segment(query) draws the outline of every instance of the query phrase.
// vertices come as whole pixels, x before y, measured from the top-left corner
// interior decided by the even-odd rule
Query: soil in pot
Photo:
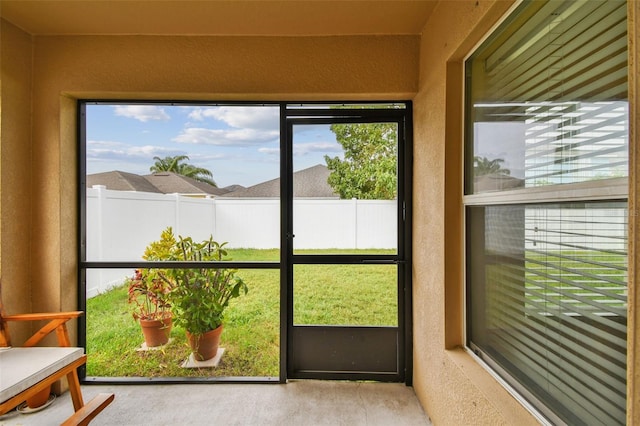
[[[149,320],[140,319],[140,323],[141,327],[147,347],[155,347],[164,345],[168,342],[172,325],[172,319],[170,316],[163,319]]]
[[[216,356],[218,349],[223,326],[221,325],[217,328],[199,335],[193,335],[187,331],[186,334],[188,340],[196,361],[206,361]]]

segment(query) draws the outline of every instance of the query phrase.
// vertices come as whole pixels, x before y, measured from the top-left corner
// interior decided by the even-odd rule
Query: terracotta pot
[[[223,326],[221,325],[217,328],[199,335],[193,335],[187,331],[186,335],[193,353],[196,361],[206,361],[216,356],[218,349]]]
[[[49,386],[44,389],[33,396],[27,399],[27,406],[32,409],[37,408],[43,405],[48,401],[50,394],[50,390],[51,386]]]
[[[172,320],[171,315],[163,319],[153,320],[148,320],[140,319],[140,323],[141,327],[147,347],[151,347],[162,346],[168,342],[170,333],[172,326]]]

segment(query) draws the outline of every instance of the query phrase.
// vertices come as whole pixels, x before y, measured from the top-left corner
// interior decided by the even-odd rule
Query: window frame
[[[472,109],[473,105],[471,94],[471,78],[468,74],[466,64],[479,48],[492,39],[499,35],[498,30],[514,20],[530,0],[517,0],[469,51],[461,60],[462,113],[461,118],[461,154],[459,171],[462,175],[460,187],[461,194],[462,242],[462,275],[462,348],[511,395],[541,423],[546,425],[565,424],[565,420],[561,418],[522,384],[517,379],[483,351],[470,340],[470,325],[471,299],[468,292],[470,259],[469,252],[467,207],[482,206],[500,206],[555,203],[560,204],[584,201],[630,202],[629,192],[632,162],[629,153],[631,146],[630,133],[628,137],[627,155],[628,167],[626,176],[571,183],[567,183],[475,193],[469,191],[474,175],[468,171],[473,169],[473,145],[474,125]],[[627,112],[627,123],[631,122],[631,108]],[[627,342],[630,336],[627,330]],[[631,222],[629,218],[627,230]],[[628,98],[629,106],[632,99]],[[628,298],[628,303],[634,302]]]
[[[280,301],[280,344],[279,375],[275,377],[246,377],[242,376],[206,378],[188,377],[127,378],[95,377],[87,378],[85,366],[80,370],[80,378],[83,383],[208,383],[212,382],[239,383],[286,383],[288,376],[289,349],[287,319],[291,309],[287,309],[291,300],[290,281],[286,276],[286,268],[294,263],[285,249],[294,234],[285,232],[288,223],[292,223],[290,212],[285,212],[287,198],[293,198],[292,186],[287,197],[283,196],[293,171],[286,168],[289,161],[284,160],[289,142],[286,137],[287,119],[303,120],[309,116],[330,119],[335,121],[371,123],[384,122],[389,118],[398,123],[398,131],[403,137],[398,139],[397,169],[397,218],[398,245],[393,255],[354,255],[312,256],[296,255],[300,263],[321,264],[323,259],[329,263],[382,264],[397,265],[397,282],[402,283],[403,288],[397,290],[398,308],[398,338],[397,343],[399,368],[395,376],[384,374],[378,377],[369,372],[355,372],[352,379],[392,381],[404,382],[410,386],[412,382],[413,360],[412,356],[413,332],[411,276],[412,242],[412,198],[413,164],[411,153],[413,142],[413,100],[327,101],[217,101],[114,99],[92,99],[76,99],[77,116],[78,154],[77,164],[79,187],[77,195],[78,205],[78,307],[86,312],[86,272],[93,269],[158,268],[174,269],[205,268],[219,268],[279,270],[281,274]],[[87,155],[86,106],[91,104],[110,105],[164,105],[175,106],[184,105],[207,106],[278,106],[280,111],[280,176],[281,182],[280,211],[280,258],[276,261],[217,261],[213,262],[118,260],[86,260],[87,242],[86,161]],[[86,348],[86,315],[79,319],[78,345]],[[333,105],[351,105],[359,108],[330,110]],[[342,373],[330,378],[341,379],[349,377]]]

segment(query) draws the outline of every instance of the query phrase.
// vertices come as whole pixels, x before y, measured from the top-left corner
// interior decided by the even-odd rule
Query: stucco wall
[[[48,297],[33,302],[37,309],[58,308],[56,301],[63,294],[59,304],[68,307],[75,302],[75,234],[76,141],[72,99],[77,98],[96,98],[214,99],[345,99],[408,98],[417,90],[418,38],[410,36],[385,37],[184,37],[118,36],[83,36],[79,37],[36,37],[34,43],[33,131],[34,141],[33,161],[34,185],[39,189],[34,200],[33,231],[43,243],[33,247],[32,257],[48,261],[33,270],[33,288]],[[48,288],[39,288],[46,280]]]
[[[414,386],[421,403],[437,425],[488,424],[532,424],[536,421],[460,347],[462,340],[462,268],[461,169],[462,59],[513,2],[468,1],[440,1],[421,38],[410,36],[384,37],[162,37],[132,36],[32,37],[3,21],[0,29],[2,48],[0,176],[1,194],[0,271],[3,282],[3,299],[10,312],[69,309],[76,308],[76,196],[77,180],[76,169],[75,98],[125,98],[241,100],[312,99],[414,99],[415,134],[414,221]],[[638,365],[635,332],[630,333],[631,360]],[[637,104],[637,78],[632,85],[633,98]],[[632,132],[632,147],[637,146],[637,131]],[[638,369],[631,369],[629,377],[635,380]],[[638,300],[637,292],[630,292],[630,300]],[[637,215],[630,217],[632,228],[638,219]],[[637,15],[638,2],[631,2]]]
[[[28,285],[31,266],[30,243],[32,236],[30,227],[31,199],[31,170],[29,165],[31,150],[31,107],[30,100],[32,68],[31,37],[10,24],[2,21],[0,25],[1,55],[1,104],[0,133],[1,137],[0,152],[0,217],[2,217],[0,233],[0,276],[2,280],[2,297],[6,311],[10,313],[31,311],[31,293]],[[26,333],[26,324],[12,326],[17,340]]]
[[[514,425],[537,424],[536,420],[500,385],[463,350],[462,241],[462,168],[462,62],[465,56],[509,7],[512,2],[496,2],[457,1],[440,3],[426,25],[421,44],[420,90],[414,100],[414,253],[413,278],[414,296],[414,388],[422,404],[436,425]]]

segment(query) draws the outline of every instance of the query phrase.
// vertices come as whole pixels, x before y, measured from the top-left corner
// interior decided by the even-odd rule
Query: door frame
[[[281,382],[291,378],[338,379],[345,380],[373,380],[411,383],[412,372],[411,224],[412,198],[412,104],[406,101],[404,109],[374,108],[350,109],[304,108],[289,108],[281,114],[281,311]],[[296,255],[293,251],[293,127],[299,125],[353,123],[359,124],[397,122],[398,143],[397,251],[395,255]],[[293,267],[302,264],[316,265],[339,264],[378,264],[397,265],[397,306],[398,314],[397,327],[312,326],[296,326],[293,322]],[[352,363],[365,369],[346,370]],[[377,343],[380,338],[388,345],[381,349]],[[359,350],[348,344],[358,340]],[[322,350],[330,351],[333,356],[322,356]]]

